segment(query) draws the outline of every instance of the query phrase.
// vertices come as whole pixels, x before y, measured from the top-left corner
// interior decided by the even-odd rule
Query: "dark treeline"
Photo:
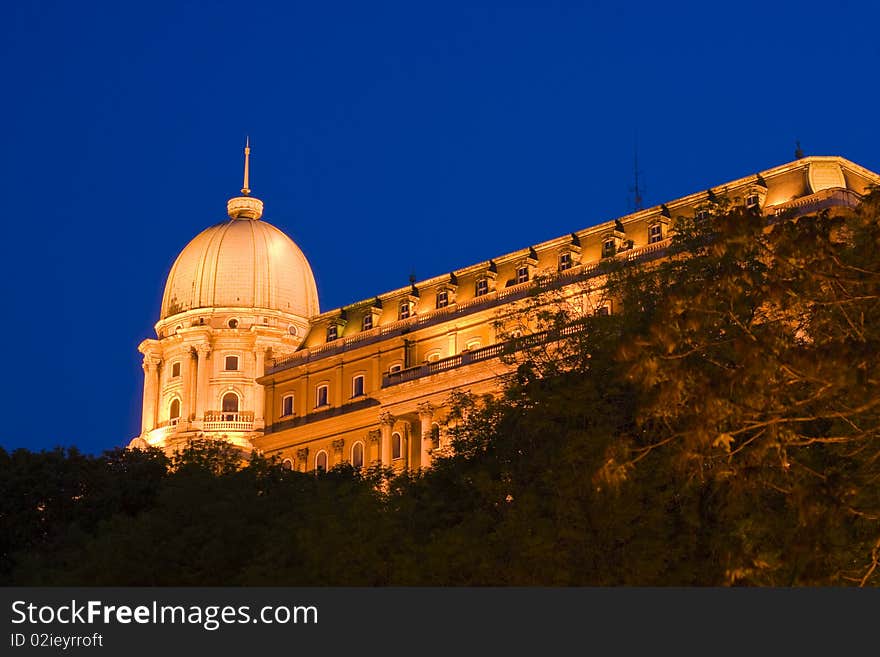
[[[876,585],[880,582],[880,237],[877,197],[871,194],[859,209],[767,224],[761,215],[713,201],[711,222],[680,220],[666,258],[651,263],[613,264],[579,294],[535,298],[521,310],[529,325],[500,329],[558,332],[566,337],[509,354],[513,370],[498,398],[475,399],[463,393],[450,400],[449,433],[455,450],[437,457],[430,471],[393,476],[377,468],[360,471],[344,466],[319,474],[285,471],[278,462],[255,456],[243,467],[237,453],[221,444],[200,441],[171,460],[158,451],[112,451],[96,457],[59,449],[52,452],[0,451],[0,583],[7,585],[735,585]],[[615,304],[609,316],[594,313],[590,304]]]

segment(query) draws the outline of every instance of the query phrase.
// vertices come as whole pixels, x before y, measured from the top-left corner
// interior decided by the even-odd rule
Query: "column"
[[[350,391],[343,389],[343,366],[341,362],[335,369],[335,383],[332,387],[330,402],[335,408],[340,408],[350,395]]]
[[[340,464],[343,460],[344,440],[343,438],[333,440],[331,444],[333,450],[335,461],[334,465]]]
[[[144,387],[142,413],[142,435],[154,429],[156,425],[157,409],[157,405],[159,390],[159,361],[144,355],[142,366],[144,373]]]
[[[213,410],[208,407],[209,384],[210,372],[208,365],[208,358],[211,351],[210,345],[199,345],[197,348],[197,356],[198,360],[197,367],[196,390],[196,401],[195,416],[197,420],[203,421],[207,410]]]
[[[368,432],[368,446],[369,452],[365,459],[365,464],[373,465],[381,463],[381,454],[378,452],[381,438],[381,431],[373,429]]]
[[[274,390],[274,383],[269,382],[264,388],[262,392],[265,406],[264,407],[264,423],[263,428],[266,428],[266,419],[268,418],[269,427],[276,420],[276,414],[274,410],[275,395]],[[297,396],[295,396],[295,401],[296,403]]]
[[[308,447],[298,448],[297,453],[297,470],[301,472],[309,472],[309,465],[308,461],[309,449]]]
[[[384,411],[379,414],[381,439],[380,448],[380,460],[383,467],[391,467],[392,463],[391,438],[392,430],[395,422],[395,418],[389,411]]]
[[[429,402],[425,402],[417,405],[420,423],[420,468],[426,468],[430,467],[431,461],[432,440],[431,431],[434,409],[433,405]]]
[[[254,389],[254,428],[263,428],[265,425],[264,411],[265,407],[265,396],[266,390],[261,384],[256,383]],[[255,379],[262,377],[265,373],[265,360],[267,352],[267,348],[261,345],[257,345],[254,352],[255,360]]]
[[[180,430],[186,430],[186,424],[189,420],[192,412],[193,404],[193,379],[192,357],[193,353],[192,348],[186,347],[182,356],[181,363],[181,377],[182,381],[181,402],[181,425]]]
[[[457,341],[457,333],[456,329],[451,331],[447,332],[447,340],[448,344],[447,351],[448,351],[447,356],[452,356],[458,354]]]

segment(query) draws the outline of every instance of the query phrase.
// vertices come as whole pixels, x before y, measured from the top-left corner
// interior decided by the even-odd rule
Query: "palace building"
[[[262,220],[263,202],[249,195],[247,146],[243,195],[228,200],[228,219],[201,232],[181,251],[168,276],[155,338],[142,341],[144,384],[142,431],[129,446],[159,446],[171,452],[196,436],[218,439],[282,458],[286,467],[303,471],[330,468],[344,461],[357,467],[378,463],[396,469],[430,467],[432,455],[448,447],[444,430],[448,400],[453,392],[494,393],[510,366],[499,357],[522,322],[522,304],[539,289],[559,289],[558,299],[583,313],[613,313],[612,302],[601,298],[601,261],[611,258],[644,259],[662,256],[677,217],[699,217],[716,198],[758,209],[768,217],[783,213],[806,214],[827,208],[856,206],[870,186],[880,184],[880,176],[841,157],[806,157],[697,193],[509,253],[335,309],[320,313],[314,276],[301,250],[284,233]]]

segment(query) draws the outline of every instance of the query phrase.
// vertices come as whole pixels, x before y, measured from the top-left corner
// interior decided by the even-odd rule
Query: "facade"
[[[319,313],[317,290],[311,268],[299,247],[281,231],[262,219],[263,203],[249,194],[248,171],[249,148],[245,148],[245,180],[241,195],[227,202],[228,219],[204,230],[184,248],[173,264],[166,283],[159,321],[155,324],[156,338],[144,340],[138,347],[143,356],[144,386],[141,434],[130,442],[130,447],[157,446],[172,452],[194,437],[224,439],[250,452],[265,426],[263,388],[254,381],[264,373],[266,359],[294,353],[310,329],[310,319]]]
[[[452,392],[493,393],[508,368],[499,357],[509,336],[531,328],[523,323],[522,303],[538,289],[558,288],[557,301],[586,314],[615,312],[611,302],[602,298],[599,262],[609,258],[645,259],[662,256],[676,218],[700,216],[715,197],[758,209],[769,216],[793,210],[801,215],[826,208],[856,206],[870,185],[880,184],[878,175],[840,157],[807,157],[697,193],[460,269],[336,309],[319,313],[310,270],[296,245],[285,255],[302,284],[268,302],[232,295],[243,275],[249,282],[260,277],[246,268],[223,270],[214,297],[187,293],[205,278],[198,266],[174,266],[168,282],[156,339],[141,344],[145,366],[144,425],[139,441],[169,448],[194,435],[220,437],[282,458],[287,467],[303,471],[330,468],[343,461],[358,466],[378,463],[396,469],[430,467],[433,454],[448,447],[444,430],[448,398]],[[225,394],[234,391],[253,416],[238,417],[248,429],[235,431],[222,423]],[[259,216],[232,216],[255,199],[246,196],[230,200],[230,221],[205,231],[222,231],[239,221],[258,232]],[[226,355],[240,354],[247,366],[233,375],[221,368]],[[209,252],[206,241],[199,236],[180,254]],[[167,373],[181,358],[188,372],[179,382]],[[259,253],[253,262],[254,272],[263,272]],[[175,399],[182,409],[173,423]],[[235,317],[241,323],[234,329],[227,324]]]

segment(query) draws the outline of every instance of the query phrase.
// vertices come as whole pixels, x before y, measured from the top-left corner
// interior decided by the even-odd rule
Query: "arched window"
[[[179,421],[181,404],[179,399],[176,398],[171,401],[169,412],[170,423],[175,425]]]
[[[239,410],[239,398],[237,394],[233,392],[227,392],[222,398],[221,406],[222,406],[223,419],[227,421],[235,421],[235,416]]]
[[[396,432],[392,434],[391,441],[391,445],[392,459],[397,459],[401,458],[402,454],[402,439],[400,433]]]
[[[282,468],[289,471],[294,469],[293,468],[293,464],[291,459],[288,458],[283,460],[282,464]]]
[[[362,396],[365,394],[365,387],[364,383],[365,379],[364,375],[356,375],[352,380],[352,397],[354,398]]]
[[[282,417],[292,416],[294,412],[294,396],[290,394],[286,395],[282,398]]]
[[[351,462],[353,467],[357,468],[361,468],[364,463],[364,450],[363,443],[357,442],[352,446],[351,457]]]
[[[326,384],[321,384],[316,387],[316,407],[318,408],[329,405],[329,386]]]
[[[315,466],[316,471],[327,471],[328,467],[328,456],[326,451],[321,450],[317,453],[316,457]]]

